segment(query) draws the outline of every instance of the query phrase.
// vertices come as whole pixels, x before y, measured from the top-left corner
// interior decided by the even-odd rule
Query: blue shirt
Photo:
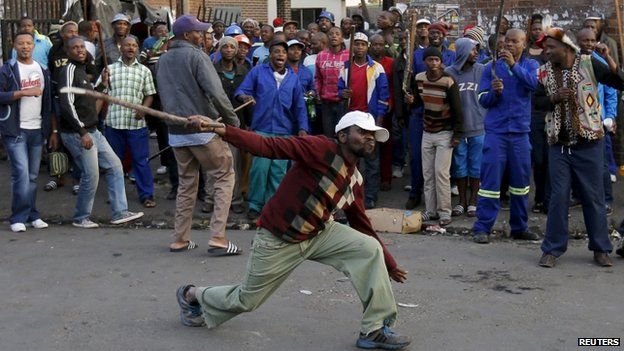
[[[299,78],[290,67],[286,67],[286,75],[278,88],[272,67],[268,64],[261,64],[253,68],[248,74],[235,93],[236,97],[243,95],[253,96],[256,101],[250,127],[254,131],[282,135],[295,135],[300,130],[309,131],[307,111],[303,97],[303,90]]]

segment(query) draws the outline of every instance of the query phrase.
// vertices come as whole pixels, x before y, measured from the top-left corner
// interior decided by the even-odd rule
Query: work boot
[[[421,196],[418,196],[414,197],[409,197],[405,205],[405,208],[409,210],[411,210],[415,208],[420,205],[421,201]]]
[[[408,337],[395,334],[389,327],[385,326],[367,335],[361,333],[356,343],[357,348],[371,349],[399,350],[409,345],[411,342]]]
[[[512,239],[517,240],[525,240],[530,241],[539,240],[539,238],[540,238],[538,234],[527,231],[526,232],[518,233],[511,233],[511,235]]]
[[[556,257],[553,255],[549,253],[544,253],[540,259],[538,265],[542,267],[548,268],[552,268],[555,266],[556,262]]]
[[[614,265],[609,257],[607,252],[594,251],[594,260],[599,266],[604,267],[610,267]]]
[[[489,235],[485,233],[481,232],[478,232],[473,234],[473,240],[475,243],[482,244],[488,244],[489,242]]]

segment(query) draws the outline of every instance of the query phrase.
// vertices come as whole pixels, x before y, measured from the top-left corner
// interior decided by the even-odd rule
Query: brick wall
[[[222,6],[225,7],[240,7],[242,10],[242,18],[252,18],[266,24],[271,19],[267,19],[267,0],[233,0],[229,1],[223,0],[211,0],[206,2],[207,6],[214,8]],[[290,0],[277,0],[278,11],[278,15],[283,18],[290,19],[290,10],[291,4]],[[198,10],[199,6],[203,4],[203,0],[184,0],[187,7],[187,13],[190,14],[196,15]],[[152,6],[157,8],[162,6],[169,7],[169,0],[148,0],[148,3]]]

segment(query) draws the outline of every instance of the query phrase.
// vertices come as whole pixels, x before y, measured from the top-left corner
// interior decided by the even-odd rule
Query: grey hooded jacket
[[[466,70],[462,70],[472,50],[478,43],[468,38],[460,38],[455,42],[456,52],[456,58],[455,63],[444,70],[454,78],[459,89],[464,117],[463,121],[464,131],[463,137],[473,137],[485,134],[484,127],[484,119],[486,110],[479,104],[478,97],[479,85],[483,71],[485,66],[479,63],[474,63],[470,69]]]

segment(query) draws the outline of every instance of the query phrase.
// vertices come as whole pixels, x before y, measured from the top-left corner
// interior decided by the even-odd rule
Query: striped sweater
[[[363,191],[363,178],[355,164],[342,157],[338,143],[323,136],[291,137],[287,138],[273,137],[263,137],[255,133],[228,126],[224,139],[235,146],[256,156],[274,159],[289,159],[295,161],[292,167],[287,173],[276,192],[263,208],[258,224],[286,242],[298,243],[312,238],[325,228],[325,223],[331,219],[335,209],[343,209],[352,228],[375,238],[382,246],[387,270],[394,270],[397,266],[396,262],[374,230],[364,210]]]
[[[428,79],[425,71],[416,75],[415,79],[418,89],[418,94],[424,106],[424,115],[423,122],[425,131],[431,133],[435,133],[443,131],[453,131],[453,138],[458,139],[462,137],[463,129],[463,116],[458,88],[453,77],[445,73],[436,81],[432,81]]]

